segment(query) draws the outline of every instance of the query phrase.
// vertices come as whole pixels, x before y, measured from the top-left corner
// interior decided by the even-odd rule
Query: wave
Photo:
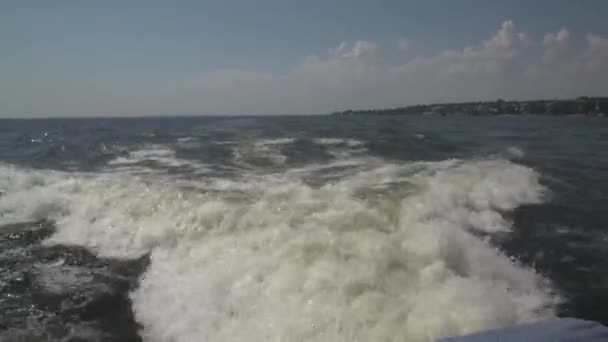
[[[178,181],[160,181],[152,175],[138,176],[123,173],[84,174],[29,170],[0,165],[0,223],[38,219],[53,219],[58,231],[44,243],[82,245],[102,256],[133,258],[149,253],[152,262],[131,298],[138,322],[143,323],[143,337],[150,341],[265,341],[269,340],[350,341],[355,340],[386,341],[398,339],[424,341],[522,322],[552,317],[558,300],[548,283],[532,270],[519,265],[473,232],[508,231],[512,226],[503,214],[523,204],[541,202],[546,192],[534,170],[503,159],[469,160],[393,164],[379,161],[367,165],[356,163],[356,172],[341,172],[339,178],[314,186],[303,181],[306,171],[253,177],[245,173],[218,192],[180,186]]]
[[[326,147],[329,154],[335,158],[340,159],[348,159],[356,155],[361,155],[366,152],[367,152],[367,148],[365,147],[365,143],[359,140],[353,139],[330,138],[326,137],[327,138],[316,138],[312,140],[314,144],[320,145]]]
[[[296,140],[291,138],[281,138],[277,139],[253,140],[252,141],[245,139],[234,143],[232,147],[232,157],[234,164],[249,169],[256,169],[262,167],[282,165],[287,161],[287,157],[282,153],[281,148],[285,145],[291,144]]]
[[[177,158],[175,150],[167,146],[156,144],[158,145],[148,145],[138,149],[130,151],[126,156],[120,156],[113,159],[106,164],[111,167],[123,167],[119,170],[135,169],[133,170],[143,170],[142,166],[151,163],[158,166],[166,168],[180,168],[187,167],[201,171],[207,169],[206,165],[187,159]]]
[[[365,144],[361,141],[354,139],[329,138],[316,138],[312,140],[317,144],[324,145],[345,145],[350,147],[354,147],[363,145]]]

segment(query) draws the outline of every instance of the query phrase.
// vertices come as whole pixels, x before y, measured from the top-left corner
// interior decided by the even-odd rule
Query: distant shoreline
[[[452,115],[460,114],[478,116],[511,115],[580,115],[602,117],[608,116],[608,97],[588,97],[584,96],[573,99],[531,100],[522,101],[510,100],[483,101],[471,102],[449,103],[423,104],[393,108],[379,109],[348,110],[331,113],[333,115],[345,116],[352,115],[416,115],[429,114]]]

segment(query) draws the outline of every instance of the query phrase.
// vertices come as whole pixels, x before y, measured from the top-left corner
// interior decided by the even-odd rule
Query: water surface
[[[32,337],[58,341],[67,338],[90,340],[203,341],[354,341],[427,340],[556,316],[573,316],[607,323],[608,287],[607,267],[608,121],[601,118],[569,117],[344,117],[255,117],[15,120],[0,121],[0,307],[5,314],[0,321],[0,336],[4,340]]]

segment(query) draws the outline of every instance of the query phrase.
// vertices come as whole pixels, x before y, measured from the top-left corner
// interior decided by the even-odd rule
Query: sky
[[[0,117],[146,116],[169,115],[316,114],[348,109],[383,108],[427,103],[505,99],[560,98],[608,95],[608,0],[512,0],[498,1],[476,0],[406,0],[210,1],[154,1],[2,0],[0,4]]]

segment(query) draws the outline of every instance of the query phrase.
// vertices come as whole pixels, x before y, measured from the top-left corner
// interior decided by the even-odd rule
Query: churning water
[[[606,120],[586,118],[356,117],[234,117],[216,118],[49,120],[0,121],[0,311],[0,336],[3,341],[18,338],[169,341],[424,341],[517,323],[567,315],[607,322],[608,282],[606,275],[608,221],[604,213],[608,199],[608,137]]]

